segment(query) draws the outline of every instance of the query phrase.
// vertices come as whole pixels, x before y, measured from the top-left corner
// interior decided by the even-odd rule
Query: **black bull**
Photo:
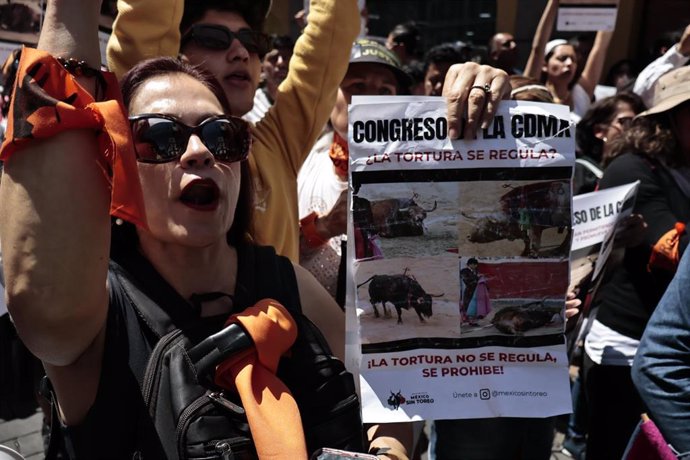
[[[367,201],[371,210],[369,226],[373,227],[376,233],[382,237],[391,238],[405,236],[420,236],[424,234],[424,221],[427,217],[427,213],[436,210],[437,206],[436,200],[432,208],[426,209],[418,205],[414,200],[414,198],[408,199],[393,198],[369,201],[363,198],[357,198],[362,201]],[[365,226],[363,223],[359,226]]]
[[[568,181],[553,181],[516,187],[499,198],[500,211],[490,216],[479,218],[463,213],[463,215],[473,221],[472,228],[467,238],[471,243],[486,243],[505,239],[511,240],[521,239],[525,245],[521,255],[525,257],[564,256],[568,254],[572,230],[570,226],[570,187]],[[548,253],[540,254],[542,233],[546,229],[556,227],[561,234],[564,228],[568,228],[567,235],[559,246]]]
[[[385,315],[387,313],[386,302],[393,304],[396,309],[398,317],[398,324],[402,324],[401,310],[413,308],[417,314],[421,322],[425,322],[424,317],[430,318],[432,315],[432,297],[439,297],[443,295],[427,294],[416,280],[406,275],[374,275],[356,287],[358,288],[370,282],[368,290],[372,307],[376,318],[380,317],[376,304],[381,303]]]

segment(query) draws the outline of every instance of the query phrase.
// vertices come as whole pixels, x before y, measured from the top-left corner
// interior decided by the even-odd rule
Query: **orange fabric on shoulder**
[[[231,316],[226,324],[239,323],[254,341],[254,348],[230,357],[216,368],[215,383],[224,388],[237,390],[245,410],[258,455],[261,460],[295,459],[296,460],[307,459],[307,449],[299,409],[287,386],[275,375],[280,357],[288,351],[297,338],[297,327],[290,313],[277,301],[270,299],[263,299],[253,306],[236,315]]]

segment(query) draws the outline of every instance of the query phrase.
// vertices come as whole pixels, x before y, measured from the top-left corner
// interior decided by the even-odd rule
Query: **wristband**
[[[318,219],[318,215],[314,212],[313,212],[300,220],[300,226],[302,233],[309,248],[315,248],[320,246],[328,242],[322,238],[319,234],[316,228],[316,220]]]
[[[47,139],[65,131],[81,129],[92,129],[97,135],[99,148],[96,159],[111,190],[111,201],[110,214],[146,228],[143,200],[129,125],[116,78],[111,72],[99,72],[98,82],[103,85],[104,101],[96,102],[91,94],[80,85],[60,61],[46,52],[24,47],[22,50],[9,111],[6,138],[0,151],[0,160],[4,161],[36,139]]]

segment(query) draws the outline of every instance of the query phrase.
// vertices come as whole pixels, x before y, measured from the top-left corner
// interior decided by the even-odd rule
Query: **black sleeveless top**
[[[103,360],[99,386],[95,402],[83,422],[77,426],[62,427],[62,441],[70,459],[131,459],[144,438],[148,446],[146,460],[154,458],[166,459],[165,455],[143,399],[140,386],[151,352],[158,339],[146,326],[122,287],[113,276],[113,262],[123,269],[116,270],[120,275],[124,271],[129,274],[128,280],[145,287],[144,292],[165,311],[176,327],[206,328],[209,335],[221,329],[228,315],[200,318],[190,304],[184,299],[160,276],[149,262],[136,251],[131,251],[111,262],[109,274],[109,294],[110,298]],[[244,245],[238,248],[238,271],[233,312],[241,311],[266,297],[274,298],[291,310],[301,311],[296,281],[293,269],[288,259],[275,255],[273,248]],[[269,258],[283,267],[277,275],[289,279],[275,280],[276,271],[260,266],[266,262],[266,250],[270,253]],[[279,374],[291,390],[302,410],[299,399],[299,381],[290,382],[290,376],[282,376]],[[295,286],[284,292],[266,292],[267,286]],[[352,431],[361,437],[361,425],[353,424]],[[299,380],[299,376],[292,376],[293,380]],[[285,269],[289,264],[289,274]],[[260,250],[262,257],[257,257]]]

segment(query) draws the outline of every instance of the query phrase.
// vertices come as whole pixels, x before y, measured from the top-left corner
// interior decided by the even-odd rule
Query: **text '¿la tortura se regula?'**
[[[417,118],[409,118],[374,120],[358,120],[353,123],[352,139],[354,143],[374,143],[404,141],[418,141],[445,140],[448,135],[448,121],[444,118],[421,117]],[[552,115],[522,114],[515,114],[510,117],[510,133],[513,138],[552,138],[571,137],[569,120],[560,119]],[[488,127],[482,130],[483,139],[506,139],[506,124],[503,116],[497,115]]]

